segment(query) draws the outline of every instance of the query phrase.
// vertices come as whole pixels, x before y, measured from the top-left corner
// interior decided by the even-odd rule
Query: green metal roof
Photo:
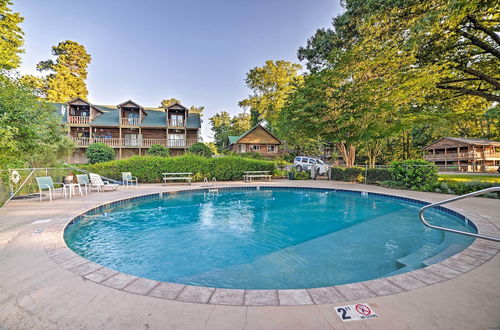
[[[240,138],[242,136],[228,136],[229,141],[229,145],[236,143]]]
[[[102,127],[107,126],[119,126],[119,111],[115,106],[91,105],[103,113],[90,122],[90,126],[98,126]],[[166,116],[165,109],[161,108],[146,108],[144,110],[146,115],[140,125],[142,127],[166,127]],[[186,123],[186,128],[192,128],[197,129],[201,128],[201,119],[199,113],[188,113],[188,117]],[[68,112],[64,103],[51,103],[56,111],[62,116],[61,119],[63,122],[67,122]]]

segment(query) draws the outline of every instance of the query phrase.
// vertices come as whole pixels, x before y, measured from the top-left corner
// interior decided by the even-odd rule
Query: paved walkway
[[[39,228],[50,232],[51,225],[59,219],[67,219],[97,205],[111,201],[143,194],[180,189],[186,189],[186,185],[143,185],[138,189],[121,189],[117,192],[92,193],[88,196],[66,200],[58,199],[52,203],[35,200],[14,201],[0,210],[0,325],[8,329],[57,329],[61,328],[82,329],[204,329],[341,329],[345,328],[406,329],[484,329],[500,327],[500,258],[498,254],[481,265],[453,279],[397,294],[356,300],[351,303],[367,302],[379,314],[379,318],[347,323],[342,323],[332,308],[340,304],[323,304],[304,306],[227,306],[181,302],[138,295],[103,286],[71,272],[52,261],[43,248],[44,233],[36,234]],[[450,196],[417,192],[391,190],[373,186],[323,181],[274,181],[269,185],[284,185],[325,187],[368,191],[392,194],[430,201],[442,200]],[[500,204],[498,200],[475,198],[454,203],[454,209],[463,209],[500,226]],[[496,251],[496,243],[484,244],[491,251]],[[226,184],[231,186],[244,184],[239,182]],[[199,184],[192,184],[192,188],[199,188]]]

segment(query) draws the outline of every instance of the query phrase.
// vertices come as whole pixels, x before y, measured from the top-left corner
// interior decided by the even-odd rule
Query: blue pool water
[[[439,261],[453,255],[472,243],[472,238],[431,229],[422,225],[418,218],[419,204],[381,196],[364,196],[354,193],[297,189],[279,189],[263,188],[259,190],[228,190],[212,196],[200,191],[165,195],[161,197],[122,204],[100,214],[84,217],[67,228],[64,238],[69,247],[82,256],[102,265],[121,272],[151,279],[178,283],[213,287],[247,289],[290,289],[320,287],[369,280],[414,270]],[[464,225],[464,220],[442,211],[428,211],[428,217],[432,223],[473,232],[473,227]]]

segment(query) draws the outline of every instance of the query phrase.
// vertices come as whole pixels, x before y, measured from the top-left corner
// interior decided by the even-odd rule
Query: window
[[[242,144],[238,144],[238,153],[242,153],[246,152],[246,145]]]
[[[276,146],[274,145],[267,145],[267,152],[272,153],[276,152]]]
[[[184,116],[182,115],[172,114],[170,117],[170,126],[184,126]]]
[[[308,163],[311,164],[315,164],[316,163],[314,159],[309,159]]]
[[[308,162],[308,158],[303,157],[301,160],[301,162],[306,163]]]
[[[301,158],[299,157],[297,157],[293,160],[296,162],[300,162],[301,160]]]
[[[253,145],[250,147],[252,151],[260,151],[260,145]]]

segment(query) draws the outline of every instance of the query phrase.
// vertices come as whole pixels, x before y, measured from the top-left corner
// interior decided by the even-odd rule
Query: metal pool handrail
[[[450,232],[465,235],[497,242],[500,242],[500,238],[491,236],[484,235],[457,230],[445,227],[438,226],[430,224],[424,217],[424,210],[437,206],[464,199],[470,197],[478,196],[486,193],[493,192],[500,192],[500,187],[492,187],[462,195],[438,202],[429,204],[421,208],[419,212],[419,217],[423,224],[431,228]]]

